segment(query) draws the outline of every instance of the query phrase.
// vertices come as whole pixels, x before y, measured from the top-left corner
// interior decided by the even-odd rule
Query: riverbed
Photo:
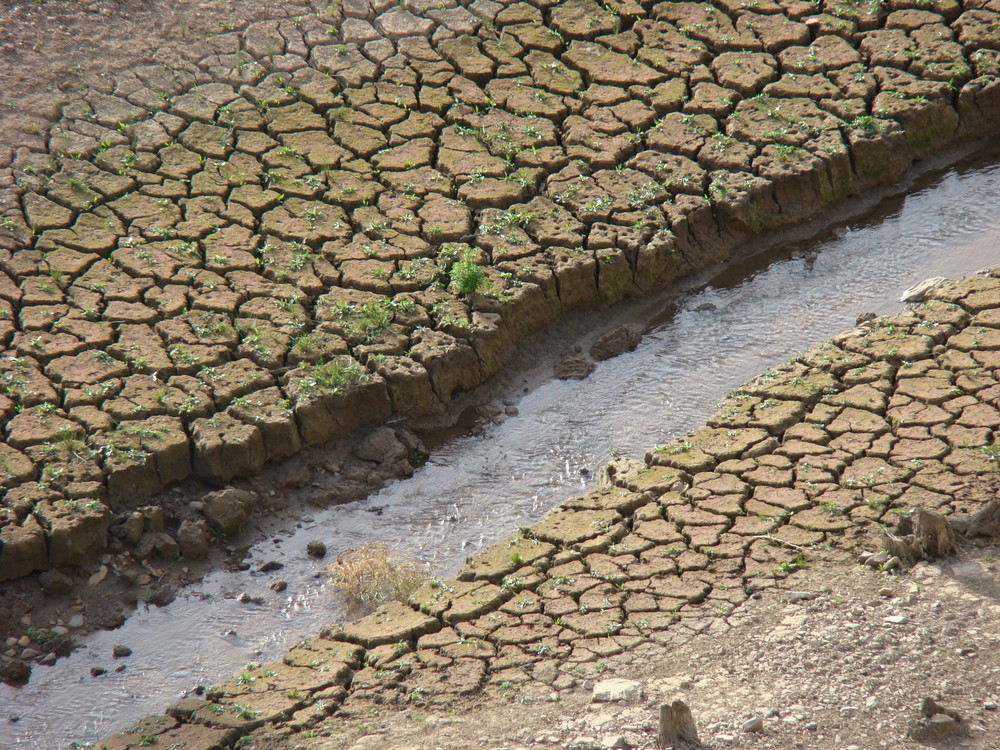
[[[943,172],[924,178],[904,197],[888,198],[861,218],[812,239],[774,247],[686,285],[608,313],[608,321],[628,321],[646,331],[637,350],[602,363],[585,381],[542,380],[535,387],[506,394],[513,415],[476,424],[471,432],[446,439],[415,474],[360,502],[317,511],[251,550],[251,572],[214,574],[178,595],[171,605],[137,612],[120,630],[89,635],[75,652],[52,667],[38,667],[24,688],[0,687],[0,747],[57,749],[102,738],[165,706],[197,685],[221,681],[245,662],[275,659],[291,644],[346,616],[322,573],[322,563],[305,555],[305,544],[314,539],[325,541],[331,556],[367,541],[381,541],[426,563],[429,576],[453,574],[469,554],[536,520],[566,496],[590,486],[598,470],[613,454],[639,457],[646,448],[694,429],[712,413],[714,403],[750,377],[853,325],[859,313],[897,313],[901,291],[930,276],[960,277],[1000,263],[1000,150],[994,148]],[[114,644],[127,644],[134,652],[126,659],[111,658]],[[284,564],[274,573],[251,573],[268,560]],[[267,586],[276,579],[287,581],[288,589],[279,595]],[[241,592],[264,599],[263,605],[238,601]],[[106,675],[91,678],[91,667],[108,669]]]

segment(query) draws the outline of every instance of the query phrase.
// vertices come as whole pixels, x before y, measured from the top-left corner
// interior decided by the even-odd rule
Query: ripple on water
[[[308,540],[322,537],[331,553],[379,539],[422,558],[439,576],[453,573],[470,552],[507,535],[516,525],[531,523],[561,499],[584,486],[613,451],[640,457],[646,448],[695,428],[711,414],[714,402],[753,375],[852,325],[860,312],[897,312],[899,296],[907,287],[930,276],[961,276],[1000,262],[1000,167],[990,165],[1000,154],[994,153],[933,178],[907,197],[888,200],[868,219],[829,233],[819,240],[774,250],[723,271],[683,299],[663,300],[661,310],[639,302],[652,326],[636,352],[602,363],[586,381],[548,381],[521,398],[518,416],[444,444],[412,478],[393,485],[367,500],[314,513],[313,521],[289,534],[279,546],[268,540],[252,550],[253,562],[276,559],[286,564],[279,577],[289,582],[288,594],[278,597],[266,587],[273,576],[254,574],[214,574],[166,607],[136,614],[117,632],[94,634],[74,654],[50,668],[37,668],[31,682],[21,690],[0,686],[2,712],[22,717],[17,724],[0,723],[0,747],[53,749],[101,738],[161,709],[196,684],[216,682],[229,676],[243,662],[276,658],[288,645],[341,616],[336,600],[317,574],[322,566],[303,552]],[[126,672],[90,679],[91,666],[113,667],[110,650],[118,642],[133,648]],[[233,600],[241,590],[268,598],[268,607],[249,607]],[[811,265],[802,256],[805,252],[816,256]]]

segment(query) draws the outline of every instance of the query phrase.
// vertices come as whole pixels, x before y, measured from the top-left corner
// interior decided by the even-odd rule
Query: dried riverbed
[[[637,351],[602,364],[588,380],[577,382],[548,381],[526,394],[509,394],[520,413],[497,424],[482,424],[482,434],[454,439],[439,448],[413,479],[402,481],[364,502],[314,513],[311,520],[252,550],[253,567],[270,560],[284,561],[286,568],[269,574],[216,574],[167,607],[138,613],[119,631],[89,636],[82,649],[52,668],[39,668],[24,689],[1,688],[0,703],[21,721],[0,726],[0,744],[53,749],[73,740],[92,741],[157,710],[195,685],[219,682],[245,661],[272,659],[292,643],[340,617],[337,602],[303,551],[308,540],[322,538],[333,552],[376,538],[422,557],[440,576],[455,572],[467,554],[506,535],[514,525],[530,523],[589,479],[580,470],[596,471],[615,452],[636,456],[648,446],[687,431],[711,414],[712,404],[749,377],[851,324],[858,313],[897,311],[899,293],[912,283],[934,275],[960,275],[999,262],[1000,219],[993,209],[1000,200],[1000,174],[995,153],[989,153],[928,180],[905,199],[890,199],[874,213],[816,241],[780,248],[713,276],[686,295],[649,300],[614,313],[605,325],[649,323],[647,335]],[[127,660],[113,660],[110,649],[121,642],[135,650]],[[266,606],[241,604],[234,597],[244,591],[267,600]],[[127,671],[91,678],[91,667],[113,668],[125,662]],[[278,578],[289,582],[288,595],[276,595],[267,585]]]

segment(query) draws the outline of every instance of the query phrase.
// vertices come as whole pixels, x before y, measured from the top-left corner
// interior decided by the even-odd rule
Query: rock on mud
[[[555,365],[554,374],[556,378],[565,380],[572,379],[583,380],[594,371],[595,367],[594,363],[588,360],[574,356],[567,356]]]
[[[932,277],[916,284],[906,290],[900,297],[900,302],[907,303],[918,303],[925,299],[928,292],[940,284],[949,280],[943,277]]]
[[[591,357],[597,361],[603,361],[617,356],[625,352],[635,350],[641,341],[642,335],[640,331],[630,326],[621,326],[600,337],[591,347],[589,351]]]
[[[256,494],[248,491],[228,488],[207,494],[204,499],[203,513],[208,522],[215,531],[227,535],[236,534],[248,517],[257,500]]]
[[[177,540],[182,557],[188,560],[201,560],[208,556],[211,536],[208,523],[203,519],[187,519],[181,523],[176,533]]]
[[[322,542],[317,540],[313,540],[308,543],[306,548],[307,554],[311,557],[319,559],[324,557],[326,555],[327,549],[326,545]]]
[[[643,696],[643,685],[639,681],[617,678],[599,681],[594,685],[592,699],[596,702],[612,702],[625,701],[631,703],[639,702]]]

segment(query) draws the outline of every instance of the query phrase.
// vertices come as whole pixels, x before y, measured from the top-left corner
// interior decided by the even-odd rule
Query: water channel
[[[712,413],[714,403],[748,378],[853,325],[860,312],[899,312],[901,291],[930,276],[960,277],[1000,263],[1000,144],[947,170],[921,179],[905,197],[888,198],[864,216],[813,239],[771,249],[697,281],[689,289],[644,300],[612,313],[646,327],[646,335],[636,351],[602,363],[586,381],[545,380],[525,393],[511,395],[519,414],[443,443],[412,478],[393,485],[363,501],[316,512],[281,537],[260,543],[251,551],[252,570],[267,559],[285,563],[280,573],[217,573],[180,594],[171,605],[137,612],[120,630],[87,636],[78,650],[52,667],[37,667],[28,685],[18,689],[0,685],[0,747],[54,750],[100,739],[162,709],[196,685],[224,681],[245,662],[275,659],[292,643],[343,617],[318,563],[304,553],[308,540],[323,539],[332,554],[377,539],[425,561],[433,575],[452,575],[469,554],[510,534],[517,525],[531,523],[564,498],[582,488],[612,453],[641,457],[645,449],[695,428]],[[111,648],[121,642],[134,650],[126,670],[115,674]],[[243,604],[236,597],[241,591],[266,599],[265,605]],[[267,588],[276,575],[289,583],[280,596]],[[109,667],[109,673],[94,679],[89,673],[92,666]]]

